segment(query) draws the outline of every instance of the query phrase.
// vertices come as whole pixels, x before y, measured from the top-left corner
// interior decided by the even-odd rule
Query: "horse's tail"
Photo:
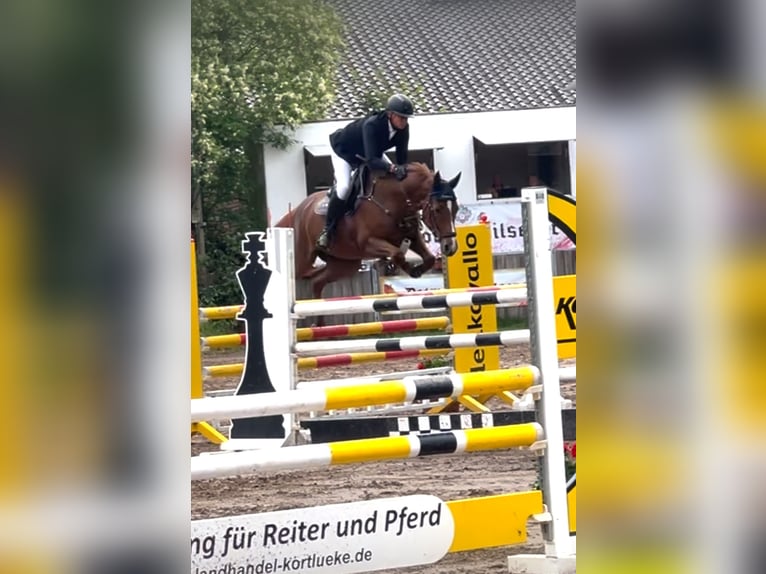
[[[290,209],[275,225],[275,227],[288,228],[293,228],[294,226],[295,211]]]

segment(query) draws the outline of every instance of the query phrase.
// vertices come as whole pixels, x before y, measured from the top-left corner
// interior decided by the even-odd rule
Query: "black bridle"
[[[452,224],[453,231],[440,237],[432,205],[436,199],[436,203],[449,203],[451,211],[451,221],[454,222],[458,207],[457,199],[453,189],[443,181],[435,181],[427,202],[421,207],[416,206],[409,197],[405,197],[407,213],[403,219],[397,225],[408,234],[418,233],[422,222],[426,225],[434,235],[438,242],[443,238],[453,238],[457,236]],[[387,216],[394,217],[393,212],[375,197],[377,179],[373,179],[370,194],[363,198],[380,208]],[[434,227],[432,228],[426,220],[430,220]],[[422,211],[422,218],[418,212]]]
[[[440,237],[433,206],[434,199],[436,203],[445,203],[449,206],[450,210],[451,221],[454,222],[457,211],[458,205],[457,199],[453,190],[443,182],[435,182],[434,187],[429,197],[429,200],[423,209],[423,221],[435,236],[436,241],[453,238],[457,235],[453,224],[451,227],[454,230]]]

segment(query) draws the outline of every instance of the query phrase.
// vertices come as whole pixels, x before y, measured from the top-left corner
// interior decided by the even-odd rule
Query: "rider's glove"
[[[406,166],[402,165],[398,165],[392,164],[390,168],[390,172],[395,175],[396,179],[400,181],[406,178],[407,172]]]

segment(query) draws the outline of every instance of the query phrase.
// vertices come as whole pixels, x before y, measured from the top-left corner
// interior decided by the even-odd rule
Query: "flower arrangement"
[[[566,479],[567,481],[576,474],[576,441],[566,442],[564,444],[565,465]],[[532,486],[533,491],[541,489],[542,481],[542,477],[540,473],[540,469],[538,469],[538,476],[536,481]]]
[[[423,359],[417,363],[416,368],[419,370],[444,366],[450,366],[452,362],[450,357],[438,357],[426,358]]]
[[[576,474],[576,440],[571,442],[564,442],[565,457],[565,461],[566,477],[567,481]]]

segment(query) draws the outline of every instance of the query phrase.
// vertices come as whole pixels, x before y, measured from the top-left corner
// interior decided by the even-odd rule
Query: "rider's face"
[[[390,116],[391,123],[395,129],[399,130],[403,130],[407,126],[408,122],[408,118],[404,116],[399,115],[395,113],[391,113]]]

